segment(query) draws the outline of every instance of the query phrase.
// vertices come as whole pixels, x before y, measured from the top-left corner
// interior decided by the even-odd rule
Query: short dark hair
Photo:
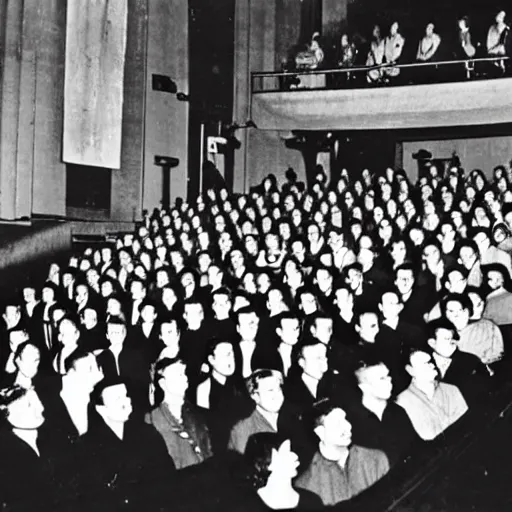
[[[71,369],[76,370],[76,366],[77,362],[87,358],[92,355],[94,356],[93,352],[83,349],[78,348],[71,353],[66,359],[64,363],[64,369],[67,374]]]
[[[115,376],[116,377],[105,378],[100,381],[95,387],[91,395],[91,403],[96,406],[104,405],[103,396],[104,391],[109,388],[120,385],[124,385],[128,389],[125,379]]]
[[[455,340],[459,340],[460,338],[459,334],[453,323],[444,317],[440,318],[432,321],[427,324],[427,327],[430,339],[436,339],[437,331],[441,329],[450,330],[453,334]]]
[[[444,316],[446,316],[446,309],[448,302],[457,302],[461,305],[463,309],[467,309],[471,316],[473,312],[473,308],[472,303],[470,299],[467,294],[449,293],[442,299],[441,304],[441,309]]]
[[[342,409],[339,405],[334,402],[329,398],[325,398],[313,404],[313,413],[312,417],[313,421],[313,426],[315,429],[319,426],[323,425],[324,420],[333,410],[338,409]]]

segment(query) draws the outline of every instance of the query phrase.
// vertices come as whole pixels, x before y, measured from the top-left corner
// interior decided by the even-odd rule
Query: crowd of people
[[[192,203],[177,201],[174,207],[147,211],[134,233],[120,234],[114,244],[77,251],[62,264],[53,263],[41,290],[30,282],[5,303],[1,336],[0,500],[3,510],[175,510],[198,510],[189,504],[203,498],[207,510],[319,510],[357,497],[460,420],[485,405],[507,379],[512,335],[512,169],[495,167],[490,181],[480,169],[467,173],[459,166],[452,166],[443,177],[434,165],[414,184],[402,169],[352,175],[343,170],[339,179],[329,181],[320,166],[313,186],[306,190],[291,171],[281,188],[272,174],[246,195],[212,189]]]
[[[465,16],[458,18],[456,26],[456,35],[446,37],[437,33],[435,23],[428,22],[419,41],[409,41],[401,34],[399,21],[395,21],[390,24],[388,34],[384,35],[381,25],[374,25],[369,42],[363,41],[357,36],[352,37],[346,32],[341,35],[339,43],[334,50],[331,57],[327,57],[318,32],[314,33],[310,42],[305,49],[295,55],[293,66],[296,71],[342,68],[349,70],[354,67],[369,67],[365,74],[347,72],[328,77],[330,86],[339,87],[354,85],[361,82],[360,77],[364,76],[366,82],[371,84],[410,83],[477,76],[496,77],[505,75],[510,67],[504,57],[509,56],[512,42],[510,27],[506,24],[506,11],[501,11],[496,14],[493,24],[489,27],[485,41],[478,41],[472,32],[469,18]],[[290,87],[315,87],[326,86],[325,75],[311,75],[298,78],[290,81]],[[455,68],[434,66],[437,61],[466,61]],[[406,69],[402,69],[396,65],[413,63],[422,64],[430,63],[434,65]],[[488,63],[475,64],[471,59],[484,57],[496,59]],[[407,46],[414,46],[414,51],[408,51]]]

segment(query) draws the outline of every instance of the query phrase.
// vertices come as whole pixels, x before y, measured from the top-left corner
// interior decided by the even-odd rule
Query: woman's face
[[[359,238],[362,234],[362,228],[361,224],[357,223],[351,226],[351,232],[354,239],[354,240],[358,240]]]
[[[380,224],[380,223],[384,217],[384,211],[382,207],[380,206],[376,206],[373,211],[373,217],[376,225]]]
[[[262,220],[262,229],[263,233],[268,233],[271,231],[272,227],[272,219],[269,217],[264,217]]]
[[[253,255],[257,255],[258,253],[258,248],[256,240],[251,236],[250,236],[245,239],[245,247],[248,254]]]
[[[347,192],[346,193],[344,199],[345,204],[349,209],[353,206],[354,202],[354,198],[353,194],[349,191]]]
[[[352,217],[354,218],[362,221],[363,217],[363,214],[361,209],[358,205],[357,207],[354,207],[352,211]]]
[[[338,181],[337,188],[339,194],[340,194],[347,188],[347,184],[345,180],[341,179]]]
[[[484,188],[485,184],[485,183],[481,175],[479,174],[477,174],[474,182],[477,190],[480,191]]]
[[[395,201],[393,200],[389,200],[386,206],[389,217],[393,219],[396,218],[397,212],[397,205]]]

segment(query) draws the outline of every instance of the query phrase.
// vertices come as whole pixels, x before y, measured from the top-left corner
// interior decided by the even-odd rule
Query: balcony
[[[512,77],[489,78],[509,58],[490,58],[460,61],[397,65],[393,67],[400,69],[400,82],[395,85],[385,85],[373,86],[366,83],[367,72],[382,70],[383,66],[294,72],[263,72],[251,73],[251,118],[261,130],[367,130],[429,128],[457,126],[492,125],[512,122]],[[422,83],[424,76],[429,76],[429,83]],[[300,81],[298,88],[292,87]]]

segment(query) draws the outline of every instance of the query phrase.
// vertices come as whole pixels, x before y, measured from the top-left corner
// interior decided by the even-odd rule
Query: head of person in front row
[[[266,417],[269,415],[277,415],[282,407],[284,401],[284,397],[282,388],[283,382],[282,374],[278,371],[269,369],[261,369],[253,372],[251,376],[246,379],[246,385],[249,395],[256,405],[256,409],[263,413]]]
[[[26,389],[18,385],[14,385],[0,391],[0,411],[5,419],[10,430],[21,439],[25,441],[32,447],[34,447],[30,441],[37,442],[37,431],[43,424],[45,420],[44,413],[44,408],[35,390],[31,389]],[[29,436],[35,434],[35,438],[29,438]]]
[[[104,379],[97,384],[91,396],[95,410],[109,428],[121,439],[123,439],[124,433],[124,427],[131,415],[133,410],[131,398],[129,397],[127,387],[125,381],[117,377],[109,379]]]
[[[254,434],[249,438],[244,456],[247,467],[245,478],[247,482],[256,492],[267,508],[272,510],[287,509],[293,509],[299,507],[302,496],[293,488],[292,481],[297,475],[299,464],[299,457],[292,449],[290,440],[277,433],[264,432]],[[318,501],[318,507],[322,503]]]

